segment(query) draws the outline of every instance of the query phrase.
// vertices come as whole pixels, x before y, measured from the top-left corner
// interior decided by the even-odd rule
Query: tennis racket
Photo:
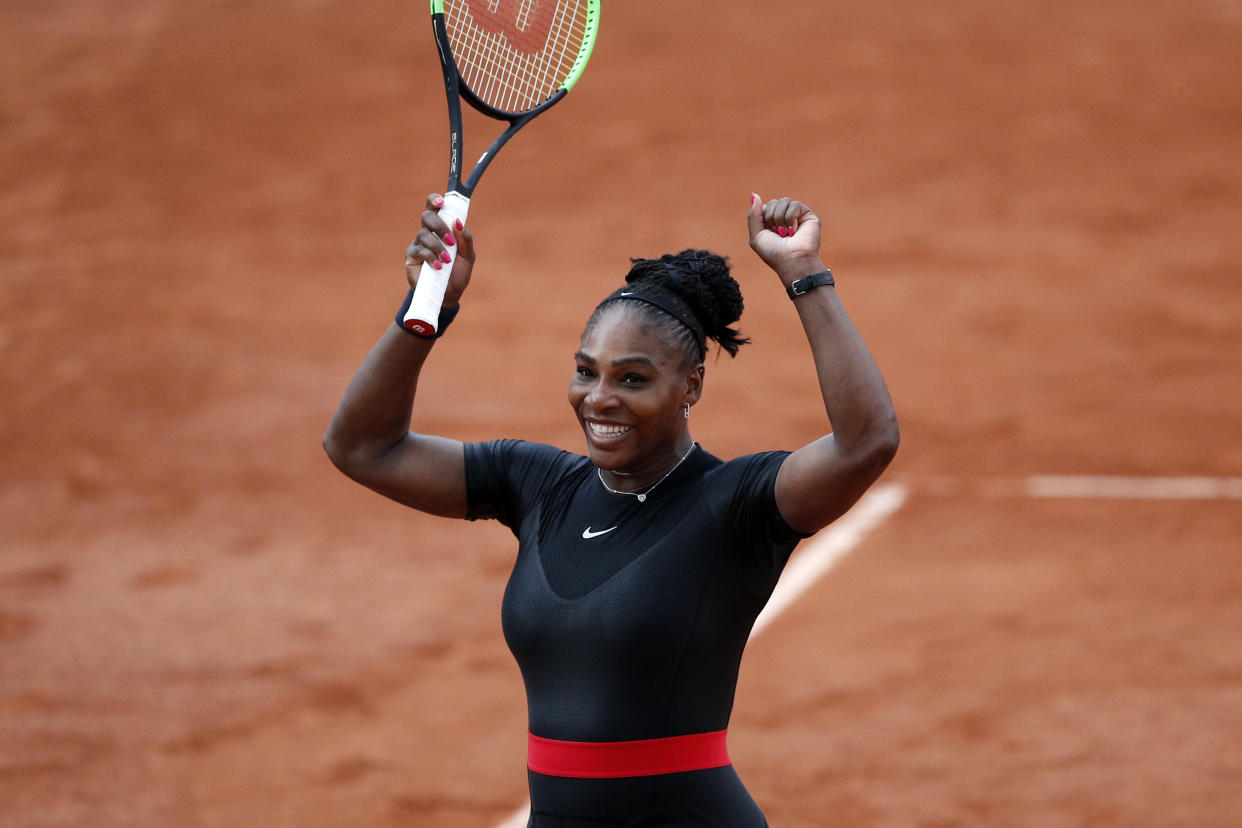
[[[576,83],[589,59],[597,33],[601,0],[430,0],[431,21],[442,68],[449,113],[450,155],[448,186],[439,215],[451,229],[457,220],[465,224],[471,196],[484,171],[498,152],[522,127],[560,101]],[[434,334],[452,264],[451,260],[438,270],[424,262],[404,321],[406,328],[424,337]],[[480,157],[464,181],[460,178],[463,136],[461,103],[463,99],[484,115],[509,124]],[[456,258],[457,245],[447,248],[450,257]]]

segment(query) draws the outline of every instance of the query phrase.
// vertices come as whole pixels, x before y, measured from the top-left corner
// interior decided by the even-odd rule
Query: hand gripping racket
[[[465,223],[471,196],[488,164],[518,130],[562,99],[575,84],[589,60],[597,32],[601,0],[430,0],[431,21],[443,71],[449,116],[450,160],[447,191],[439,215],[451,229],[458,220]],[[408,329],[425,337],[434,334],[452,264],[451,260],[438,270],[424,262],[404,322]],[[478,160],[465,181],[461,181],[462,122],[461,99],[486,116],[509,123]],[[448,246],[449,257],[456,258],[457,246]]]

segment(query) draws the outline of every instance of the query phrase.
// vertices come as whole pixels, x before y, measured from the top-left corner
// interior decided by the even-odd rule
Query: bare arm
[[[891,398],[879,370],[832,286],[823,286],[799,296],[793,301],[811,346],[819,384],[832,432],[792,453],[781,466],[776,483],[777,505],[786,521],[797,530],[813,533],[834,520],[856,502],[888,465],[898,448],[899,432]],[[764,204],[754,195],[748,217],[752,249],[775,271],[784,285],[826,269],[819,255],[820,219],[803,203],[782,198]]]
[[[388,497],[422,511],[450,517],[464,517],[467,509],[463,444],[455,440],[413,433],[409,429],[419,374],[436,340],[414,337],[390,324],[355,374],[324,436],[323,445],[333,463],[350,478]],[[448,242],[460,245],[443,306],[456,306],[468,283],[475,258],[473,238],[467,229],[446,227],[436,213],[438,195],[429,196],[421,230],[407,251],[406,272],[412,287],[423,262],[438,261]]]

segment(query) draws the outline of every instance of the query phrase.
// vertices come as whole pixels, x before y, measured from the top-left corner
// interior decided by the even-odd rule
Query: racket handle
[[[421,336],[431,336],[435,334],[441,306],[458,249],[457,244],[446,247],[450,260],[439,271],[426,262],[422,265],[410,305],[404,317],[403,324],[409,330]],[[444,196],[444,204],[437,213],[452,230],[456,230],[456,221],[466,224],[470,198],[456,191],[451,191]]]

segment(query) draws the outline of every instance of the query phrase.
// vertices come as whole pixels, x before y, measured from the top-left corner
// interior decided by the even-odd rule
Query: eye
[[[647,382],[647,378],[641,375],[633,373],[629,373],[622,377],[622,383],[626,385],[639,385]]]
[[[585,366],[577,366],[575,370],[575,377],[582,379],[590,379],[594,377],[594,372],[589,368]]]

